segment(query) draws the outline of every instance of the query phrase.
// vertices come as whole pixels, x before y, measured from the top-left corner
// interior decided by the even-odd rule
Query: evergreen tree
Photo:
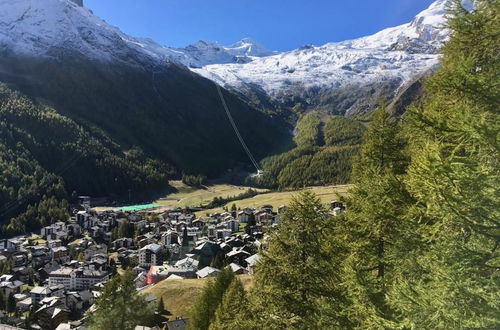
[[[223,253],[219,252],[211,263],[210,266],[214,268],[221,269],[225,266],[224,265]]]
[[[231,269],[223,269],[218,275],[215,281],[209,279],[206,284],[201,295],[196,301],[190,314],[189,329],[204,330],[208,329],[212,321],[213,323],[215,312],[222,300],[224,294],[235,277]]]
[[[111,276],[115,276],[117,273],[117,268],[115,260],[112,257],[109,262],[109,265]]]
[[[6,308],[6,300],[5,296],[2,289],[1,291],[0,289],[0,311],[5,310]]]
[[[14,313],[16,310],[16,302],[14,296],[15,295],[11,292],[8,297],[7,302],[7,307],[6,305],[7,312],[12,313]]]
[[[137,293],[135,286],[133,273],[127,272],[122,276],[116,276],[110,281],[105,286],[100,297],[95,302],[95,311],[87,314],[88,320],[89,329],[126,329],[133,329],[138,325],[148,325],[151,321],[153,311],[142,296]]]
[[[30,311],[25,317],[25,321],[24,323],[25,329],[30,330],[32,329],[31,325],[33,320],[32,312]]]
[[[10,274],[12,269],[12,264],[10,260],[8,260],[4,262],[0,265],[1,267],[1,274]]]
[[[129,238],[133,238],[134,232],[134,225],[126,220],[120,224],[118,231],[118,238],[122,238],[126,237]]]
[[[159,327],[163,327],[164,323],[168,320],[167,316],[172,314],[165,308],[165,307],[163,299],[160,297],[158,301],[158,305],[154,315],[154,319],[153,321],[154,325]]]
[[[226,269],[222,269],[220,273],[218,274],[214,284],[215,306],[213,306],[212,311],[212,317],[218,305],[222,300],[222,298],[224,294],[228,288],[235,277],[235,276],[231,269],[229,268],[224,268]]]
[[[405,142],[400,133],[398,122],[390,116],[383,105],[374,114],[370,125],[365,135],[360,155],[353,165],[353,175],[355,184],[345,201],[348,206],[345,222],[339,223],[345,234],[343,236],[349,252],[344,264],[343,279],[353,302],[347,307],[351,319],[364,328],[379,328],[395,326],[397,313],[389,307],[385,300],[387,290],[393,279],[392,271],[397,268],[406,246],[411,244],[413,232],[410,222],[403,220],[408,208],[413,202],[403,182],[408,162],[404,153]]]
[[[420,106],[413,107],[408,116],[408,134],[411,138],[411,150],[412,160],[407,181],[409,189],[419,202],[412,211],[414,222],[419,224],[417,235],[422,237],[422,245],[404,259],[408,265],[402,271],[391,295],[391,303],[401,309],[409,328],[500,328],[500,252],[498,248],[500,241],[500,201],[498,196],[500,153],[498,138],[500,122],[498,107],[500,103],[500,20],[499,15],[500,1],[481,0],[473,12],[468,12],[457,3],[448,24],[452,32],[451,38],[444,48],[440,70],[426,83],[427,96]]]
[[[234,278],[226,293],[224,295],[221,303],[216,310],[214,320],[210,325],[210,330],[223,330],[240,329],[238,330],[253,329],[257,328],[251,323],[251,316],[250,305],[241,281],[237,278]]]
[[[331,327],[347,327],[346,320],[339,307],[344,298],[344,294],[338,285],[338,267],[340,259],[336,259],[337,254],[332,249],[331,241],[334,229],[334,221],[320,201],[312,192],[307,191],[296,196],[282,215],[280,224],[276,231],[271,233],[269,248],[263,251],[255,276],[255,288],[252,296],[255,300],[256,312],[259,324],[265,327],[274,328],[319,328],[318,320],[324,320]],[[320,315],[320,311],[329,310],[328,315]],[[329,306],[323,309],[319,306]]]
[[[111,232],[110,243],[118,239],[119,237],[119,229],[116,227],[111,230]]]
[[[188,324],[188,329],[197,330],[204,330],[208,329],[211,321],[212,316],[211,311],[215,303],[214,282],[211,278],[205,284],[205,285],[200,296],[196,301],[190,313],[190,320]]]

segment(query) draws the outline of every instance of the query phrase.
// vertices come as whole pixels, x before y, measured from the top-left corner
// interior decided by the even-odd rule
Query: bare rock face
[[[83,0],[70,0],[73,2],[78,5],[78,6],[83,7]]]

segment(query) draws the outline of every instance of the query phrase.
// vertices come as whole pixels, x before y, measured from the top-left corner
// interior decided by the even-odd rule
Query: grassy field
[[[209,185],[204,189],[199,189],[190,187],[184,184],[180,181],[170,181],[170,185],[174,187],[178,192],[169,195],[154,202],[154,204],[157,204],[163,207],[169,207],[173,208],[178,207],[184,207],[188,206],[192,207],[196,207],[201,205],[210,203],[215,197],[219,197],[226,198],[238,195],[243,193],[250,189],[249,187],[239,186],[224,184]],[[262,192],[267,190],[264,189],[253,189]]]
[[[164,280],[140,292],[143,294],[152,294],[158,298],[163,297],[167,311],[168,309],[173,315],[169,318],[174,319],[178,316],[187,317],[190,309],[194,302],[200,295],[207,279],[187,279],[183,280]],[[239,278],[242,282],[245,288],[248,289],[252,286],[253,282],[252,276],[246,275],[239,276]]]
[[[163,208],[173,208],[196,207],[210,203],[216,197],[226,198],[236,196],[247,191],[250,187],[230,185],[228,184],[218,184],[206,186],[205,189],[199,189],[188,186],[179,181],[170,181],[170,184],[178,191],[174,193],[153,202]],[[228,203],[230,207],[233,203],[242,208],[248,207],[253,208],[258,208],[264,205],[271,205],[276,208],[280,206],[289,204],[293,196],[304,190],[312,190],[325,204],[339,197],[337,196],[346,194],[351,185],[342,185],[338,186],[332,186],[310,187],[294,191],[270,192],[265,189],[259,189],[251,188],[260,192],[260,194],[256,196]],[[197,216],[203,216],[208,213],[221,212],[223,208],[216,208],[198,212]],[[96,207],[97,210],[109,209],[109,207]]]
[[[350,185],[342,185],[340,186],[332,186],[310,187],[295,191],[277,192],[271,192],[262,194],[249,198],[229,203],[231,206],[234,202],[238,208],[258,208],[264,205],[272,205],[275,209],[282,205],[288,205],[293,197],[302,191],[308,190],[312,191],[320,198],[323,203],[328,203],[333,200],[337,199],[339,195],[346,195]],[[216,208],[198,212],[196,216],[204,216],[207,214],[224,211],[222,208]]]

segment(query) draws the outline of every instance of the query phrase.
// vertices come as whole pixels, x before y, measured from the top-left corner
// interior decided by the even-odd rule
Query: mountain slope
[[[384,30],[374,35],[353,40],[326,44],[322,46],[309,46],[272,56],[257,58],[248,63],[214,64],[192,70],[227,87],[250,95],[254,93],[265,94],[276,103],[292,106],[300,102],[304,107],[320,109],[332,113],[355,115],[372,110],[378,98],[382,97],[390,99],[394,98],[402,87],[428,71],[437,68],[439,57],[439,49],[450,33],[444,28],[446,21],[446,8],[451,5],[452,0],[438,0],[414,18],[412,22]],[[463,0],[464,8],[471,10],[473,6],[472,0]]]
[[[353,40],[326,44],[322,46],[307,46],[284,53],[272,52],[254,40],[247,38],[229,46],[222,46],[215,42],[200,41],[185,48],[171,48],[162,46],[149,39],[128,36],[95,16],[87,9],[69,0],[0,0],[0,6],[7,9],[0,13],[0,44],[18,53],[55,56],[69,48],[86,56],[100,61],[119,62],[140,66],[149,65],[153,70],[159,65],[171,61],[190,68],[195,72],[230,89],[248,101],[264,109],[290,108],[299,103],[305,108],[313,108],[336,114],[358,115],[372,110],[380,97],[391,100],[399,95],[400,89],[437,66],[439,49],[450,33],[444,28],[446,9],[454,1],[450,0],[437,0],[427,9],[420,13],[409,23],[386,29],[373,35]],[[469,10],[473,8],[473,0],[462,0],[463,5]]]
[[[118,196],[131,190],[134,197],[145,191],[167,187],[169,178],[182,172],[217,176],[234,167],[251,170],[250,163],[233,130],[223,108],[214,83],[194,73],[184,66],[165,57],[174,50],[162,47],[150,40],[130,37],[96,17],[87,9],[70,0],[0,0],[0,82],[5,90],[5,104],[11,104],[13,100],[21,99],[16,107],[0,113],[0,123],[8,129],[0,134],[0,159],[15,159],[21,155],[32,166],[19,168],[20,174],[0,188],[0,204],[19,206],[7,212],[0,211],[0,222],[5,222],[13,216],[26,214],[29,205],[39,205],[44,197],[53,196],[58,201],[67,197],[67,193],[74,192],[96,196]],[[262,158],[280,149],[291,138],[288,129],[282,121],[259,111],[232,93],[223,91],[228,106],[247,144],[257,158]],[[62,183],[58,186],[59,194],[48,194],[46,186],[38,187],[29,182],[40,175]],[[14,221],[17,232],[43,223],[41,214],[32,226],[25,227],[26,219]],[[14,161],[0,162],[0,172],[5,173],[18,167]],[[14,144],[10,132],[22,132],[15,136],[21,144]],[[68,161],[72,162],[61,172],[59,167]],[[19,204],[19,197],[25,202]]]
[[[136,145],[143,147],[145,151],[176,166],[180,170],[214,175],[241,162],[246,163],[247,159],[233,132],[224,112],[214,84],[190,71],[185,67],[167,59],[174,51],[147,40],[130,37],[96,17],[87,9],[69,0],[0,0],[0,44],[2,49],[0,63],[0,80],[7,83],[34,98],[50,104],[60,113],[86,126],[106,132],[126,149]],[[261,158],[274,149],[288,136],[281,122],[256,110],[233,95],[226,93],[227,100],[236,122],[241,124],[240,130],[251,148]]]

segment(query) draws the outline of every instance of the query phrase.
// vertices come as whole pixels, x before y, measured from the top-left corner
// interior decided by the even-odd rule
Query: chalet
[[[250,257],[251,255],[250,253],[242,249],[235,249],[226,254],[226,259],[228,262],[233,263],[246,267],[247,265],[246,259]]]
[[[247,271],[250,275],[254,274],[255,268],[257,264],[259,259],[261,259],[261,255],[257,254],[255,254],[245,259],[245,260],[247,263]]]
[[[23,282],[16,280],[12,280],[14,281],[4,281],[0,282],[0,289],[3,293],[4,296],[7,297],[12,293],[13,294],[20,293],[21,288],[24,284]]]
[[[66,290],[87,290],[96,284],[108,280],[108,273],[103,271],[99,271],[82,268],[75,269],[67,267],[65,267],[54,271],[49,274],[49,286],[54,286],[62,284]]]
[[[239,265],[234,263],[230,263],[227,267],[228,268],[230,268],[233,273],[237,275],[241,275],[246,273],[246,269],[243,267]]]
[[[111,247],[117,250],[120,248],[129,248],[133,247],[134,243],[133,239],[124,237],[125,238],[120,238],[116,240],[111,243]]]
[[[207,241],[195,247],[190,253],[199,261],[199,267],[204,267],[210,265],[210,264],[221,249],[219,245],[213,242]]]
[[[82,230],[81,226],[76,223],[69,223],[71,224],[67,224],[66,228],[68,235],[73,236],[79,236],[82,234]]]
[[[52,234],[56,232],[58,230],[55,227],[51,226],[46,226],[41,229],[40,233],[43,238],[45,238]]]
[[[163,247],[157,244],[150,244],[145,246],[139,250],[139,265],[143,267],[149,267],[152,265],[156,265],[162,263],[163,261],[160,254],[163,252]]]
[[[34,306],[36,306],[44,299],[48,297],[63,297],[64,295],[64,289],[65,289],[63,285],[57,285],[55,286],[42,286],[44,287],[38,286],[34,287],[30,292],[30,294],[31,300]]]
[[[23,243],[24,243],[24,238],[20,237],[19,238],[15,238],[9,239],[6,241],[6,249],[9,251],[20,251]]]
[[[103,244],[99,244],[101,245],[92,245],[86,248],[84,251],[85,260],[90,260],[94,255],[99,254],[103,254],[107,255],[107,246]]]
[[[68,249],[64,246],[57,246],[59,247],[55,247],[51,248],[51,255],[53,260],[63,260],[68,258]]]
[[[192,268],[197,270],[198,269],[199,261],[195,259],[190,256],[180,260],[175,263],[175,267],[182,268]]]
[[[70,317],[70,312],[65,305],[63,299],[58,297],[49,297],[44,299],[40,302],[40,306],[34,313],[38,323],[42,329],[56,329],[59,324],[64,323],[68,321]]]
[[[261,210],[267,213],[272,213],[273,211],[273,206],[271,205],[263,205],[261,208]]]
[[[86,211],[79,211],[76,215],[76,221],[78,225],[82,228],[87,229],[93,226],[96,219],[94,219],[92,215]]]
[[[270,225],[274,223],[275,218],[275,214],[271,213],[273,212],[263,211],[259,211],[255,213],[255,219],[257,223],[265,225]]]
[[[179,244],[179,236],[178,232],[170,230],[169,230],[163,234],[161,238],[161,242],[165,245],[168,246],[174,244]]]
[[[20,266],[22,267],[16,267],[11,269],[11,274],[14,275],[14,279],[22,282],[26,282],[31,278],[34,273],[34,270],[30,267],[24,266]]]
[[[75,313],[81,314],[85,310],[92,305],[94,301],[94,297],[93,293],[89,290],[82,291],[69,291],[64,293],[64,302],[66,307],[71,311]]]
[[[200,219],[195,219],[197,220],[192,221],[191,226],[194,227],[198,228],[198,230],[204,229],[202,228],[205,226],[205,222],[204,221]]]
[[[210,225],[209,224],[208,229],[207,235],[209,239],[214,239],[216,236],[216,226],[212,225]]]
[[[61,247],[62,245],[62,241],[58,239],[54,240],[51,240],[47,241],[47,246],[50,248]]]
[[[97,226],[93,226],[89,228],[88,229],[88,235],[92,238],[97,239],[102,237],[104,233],[104,231],[101,227],[96,225]]]
[[[231,230],[232,233],[237,232],[239,232],[240,224],[240,222],[239,221],[232,218],[231,219],[227,221],[226,225],[229,230]]]
[[[216,234],[216,238],[219,239],[225,240],[225,239],[230,237],[232,233],[232,231],[233,230],[224,228],[225,229],[217,229]]]
[[[28,264],[28,254],[24,251],[20,251],[11,255],[10,259],[13,267],[15,268],[18,267],[24,266]]]
[[[196,272],[197,278],[203,278],[212,277],[216,277],[221,271],[218,269],[208,266],[207,266]]]
[[[242,223],[248,223],[251,218],[252,220],[253,216],[253,212],[251,209],[247,208],[244,209],[237,213],[237,219]]]
[[[181,279],[192,278],[196,278],[196,269],[193,265],[189,266],[179,266],[181,267],[173,266],[169,266],[163,265],[161,266],[151,266],[147,274],[146,280],[146,284],[150,285],[151,284],[155,284],[159,282],[172,276],[175,276]]]

